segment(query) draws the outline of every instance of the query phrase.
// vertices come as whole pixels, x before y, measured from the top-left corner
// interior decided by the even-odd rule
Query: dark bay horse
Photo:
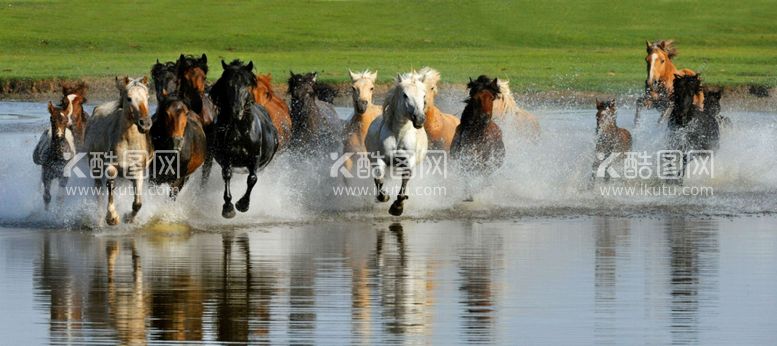
[[[69,114],[69,128],[73,135],[77,149],[83,145],[86,127],[89,115],[82,106],[87,102],[86,95],[88,88],[87,84],[82,81],[75,83],[63,83],[61,86],[63,95],[58,108],[65,109],[70,109]]]
[[[667,149],[683,151],[683,168],[687,164],[689,157],[688,152],[692,150],[708,150],[713,151],[719,149],[720,129],[719,124],[713,113],[704,110],[704,98],[699,99],[698,95],[703,92],[700,75],[675,75],[674,90],[672,97],[673,106],[668,123],[668,131]]]
[[[677,51],[672,40],[659,40],[661,41],[651,42],[646,41],[646,48],[647,54],[645,58],[647,74],[645,85],[645,94],[637,100],[634,123],[639,124],[640,108],[656,108],[661,114],[659,121],[663,121],[671,111],[671,97],[674,87],[674,80],[676,75],[682,76],[695,74],[695,72],[689,69],[678,70],[671,60],[677,55]]]
[[[155,160],[172,160],[160,162],[164,164],[170,164],[175,160],[177,164],[177,169],[155,172],[151,180],[156,183],[167,183],[171,185],[170,197],[175,198],[189,177],[204,161],[207,148],[206,137],[198,115],[189,109],[187,105],[175,96],[168,96],[158,105],[150,133],[155,152]]]
[[[292,124],[289,107],[283,99],[274,93],[271,82],[272,80],[271,75],[257,75],[256,78],[257,83],[253,90],[254,97],[257,104],[262,105],[268,112],[275,127],[278,132],[279,140],[279,151],[285,149],[291,137]]]
[[[629,131],[623,128],[617,127],[617,116],[616,99],[605,101],[596,100],[596,109],[597,107],[596,120],[597,125],[596,132],[596,157],[593,164],[592,171],[592,181],[595,181],[597,171],[603,161],[609,157],[614,153],[624,153],[630,151],[632,146],[632,137]],[[609,175],[605,175],[605,180],[610,179]]]
[[[290,77],[288,81],[289,91],[291,95],[291,110],[292,132],[291,149],[307,155],[333,149],[332,145],[338,141],[342,123],[338,118],[333,104],[319,100],[316,91],[317,81],[317,73],[297,74],[290,72]]]
[[[219,115],[214,124],[214,157],[222,168],[222,176],[225,182],[224,203],[221,216],[231,218],[235,216],[235,207],[243,213],[249,209],[251,191],[257,181],[256,171],[264,168],[272,159],[278,147],[278,134],[266,110],[261,106],[256,104],[252,91],[256,84],[252,61],[245,65],[239,60],[235,60],[228,65],[222,60],[223,73],[210,91],[218,110]],[[234,167],[244,167],[248,169],[247,189],[245,194],[233,207],[230,186],[232,171]]]
[[[72,112],[72,105],[66,109],[59,107],[55,107],[50,101],[47,108],[50,115],[50,128],[45,131],[41,136],[37,145],[33,153],[33,159],[34,163],[41,166],[42,170],[41,178],[44,188],[44,195],[43,195],[46,211],[48,209],[51,198],[50,190],[52,179],[58,179],[60,189],[64,189],[68,182],[68,178],[64,176],[64,169],[70,158],[72,158],[76,151],[74,140],[74,136],[68,126],[70,121],[69,117]],[[60,191],[61,196],[65,191]]]
[[[481,177],[487,177],[503,165],[505,154],[505,148],[502,136],[502,132],[498,125],[493,121],[493,104],[500,92],[497,79],[491,79],[484,75],[480,75],[476,80],[468,82],[469,94],[465,108],[462,114],[461,121],[456,130],[450,150],[451,159],[458,162],[464,173],[477,175]],[[468,195],[468,200],[473,199]]]
[[[170,61],[162,63],[157,59],[156,63],[152,67],[151,74],[154,85],[155,94],[158,104],[161,104],[164,99],[169,96],[177,96],[179,89],[178,69],[175,62]]]

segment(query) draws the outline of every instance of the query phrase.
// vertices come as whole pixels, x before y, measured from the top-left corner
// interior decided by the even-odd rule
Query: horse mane
[[[479,92],[483,90],[488,90],[496,95],[500,95],[500,88],[493,88],[492,86],[493,80],[485,75],[481,75],[475,80],[470,79],[470,81],[467,85],[467,87],[470,91],[469,92],[470,97],[464,102],[469,103],[472,97]]]
[[[152,78],[156,81],[162,78],[166,72],[176,72],[177,63],[172,61],[168,61],[163,63],[162,62],[158,62],[153,65],[151,71]]]
[[[272,94],[272,86],[271,84],[272,80],[272,76],[269,74],[262,74],[264,75],[259,75],[257,76],[257,80],[258,84],[260,84],[266,87]]]
[[[196,57],[192,55],[182,55],[178,62],[178,67],[181,73],[187,69],[198,67],[206,74],[208,73],[208,67],[207,62],[201,62],[200,57]]]
[[[649,45],[647,52],[649,54],[655,49],[659,49],[664,51],[668,56],[670,60],[677,56],[677,50],[674,44],[674,40],[660,40],[654,42]]]
[[[339,94],[338,90],[334,86],[324,83],[315,82],[314,86],[314,90],[318,99],[325,102],[330,103],[334,103],[334,100]]]
[[[441,78],[439,71],[436,70],[430,67],[426,66],[421,69],[418,73],[424,77],[424,84],[429,88],[434,86],[438,83]]]
[[[256,76],[252,72],[245,69],[246,65],[240,59],[236,59],[227,65],[224,71],[225,75],[227,75],[231,78],[219,78],[216,83],[212,86],[211,91],[212,94],[217,97],[221,93],[223,93],[224,84],[231,82],[234,78],[242,85],[248,85],[252,86],[256,84]]]
[[[374,83],[377,77],[377,71],[373,72],[368,69],[363,70],[365,71],[359,72],[353,72],[349,70],[349,73],[351,77],[354,82],[361,79],[368,79],[372,81]]]
[[[86,95],[88,88],[87,82],[82,81],[73,83],[65,82],[61,83],[62,93],[63,96],[60,105],[66,107],[68,102],[66,102],[68,95],[74,94],[78,95],[81,99],[81,103],[83,104],[87,103]]]

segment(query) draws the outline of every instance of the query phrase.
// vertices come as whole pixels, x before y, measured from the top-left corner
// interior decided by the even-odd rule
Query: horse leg
[[[250,196],[253,189],[258,179],[257,178],[255,171],[256,170],[255,166],[248,167],[249,173],[247,179],[247,188],[245,193],[237,203],[236,202],[236,207],[240,212],[244,212],[248,211],[250,203]]]
[[[176,199],[178,194],[188,179],[188,176],[184,176],[186,177],[181,177],[177,179],[172,183],[170,185],[170,189],[169,196],[174,202]]]
[[[43,196],[45,208],[46,212],[47,211],[49,210],[49,204],[51,200],[51,196],[50,192],[51,186],[51,181],[52,179],[48,176],[47,171],[48,170],[44,168],[42,174],[42,180],[44,189]]]
[[[143,176],[134,178],[134,200],[132,206],[132,211],[124,216],[126,223],[132,223],[137,215],[142,206],[142,198],[143,180]]]
[[[394,216],[401,216],[403,212],[403,202],[409,198],[406,194],[406,187],[408,182],[410,178],[410,174],[411,173],[407,172],[403,174],[402,181],[400,190],[395,201],[391,206],[389,210],[389,213]]]
[[[114,200],[115,177],[118,175],[117,169],[113,166],[109,166],[106,171],[106,185],[108,196],[107,212],[105,221],[109,225],[117,225],[119,222],[119,218],[115,207]]]
[[[383,187],[384,183],[383,177],[385,176],[385,171],[386,167],[385,162],[379,159],[375,164],[373,173],[375,174],[374,180],[376,187],[376,197],[378,202],[388,202],[390,198]]]
[[[673,110],[673,103],[666,107],[666,108],[661,114],[658,121],[659,124],[666,122],[671,114]]]
[[[222,176],[224,181],[225,187],[223,198],[224,202],[222,210],[222,216],[225,218],[232,218],[235,216],[235,212],[234,207],[231,201],[232,198],[230,190],[230,183],[232,172],[231,164],[227,163],[222,167]]]
[[[63,176],[62,176],[58,178],[59,191],[57,193],[57,203],[61,206],[64,202],[65,193],[66,193],[65,189],[68,183],[68,178]]]
[[[205,158],[201,168],[202,174],[200,185],[201,188],[204,188],[207,184],[211,171],[213,163],[213,155],[209,147],[206,151]]]
[[[639,97],[636,102],[636,111],[634,119],[634,127],[636,127],[639,125],[640,115],[640,110],[643,105],[644,107],[645,101],[645,97]]]

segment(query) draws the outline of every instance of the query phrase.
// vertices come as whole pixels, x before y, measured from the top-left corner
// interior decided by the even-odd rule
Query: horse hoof
[[[390,214],[394,216],[400,216],[402,215],[404,210],[402,202],[398,200],[390,206],[389,213]]]
[[[474,198],[471,196],[466,197],[463,201],[466,202],[474,202]]]
[[[134,215],[131,214],[133,213],[128,213],[123,216],[123,222],[126,223],[133,223],[134,221]]]
[[[226,204],[223,206],[222,215],[225,218],[231,218],[235,217],[236,214],[234,208],[232,204],[228,204],[227,206]]]
[[[248,200],[244,200],[242,199],[238,201],[235,206],[237,210],[241,212],[245,212],[248,211],[250,202]]]
[[[119,219],[118,215],[107,215],[106,218],[106,223],[111,226],[115,226],[115,225],[119,224]]]
[[[387,194],[382,194],[382,193],[378,195],[377,196],[377,201],[381,203],[383,203],[388,202],[390,198]]]

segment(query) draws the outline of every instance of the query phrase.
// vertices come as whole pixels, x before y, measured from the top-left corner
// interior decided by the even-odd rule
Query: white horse
[[[148,80],[146,76],[141,79],[131,79],[127,77],[120,79],[116,77],[116,85],[120,96],[119,100],[102,104],[95,108],[86,128],[85,143],[85,150],[91,154],[90,161],[90,167],[98,166],[103,168],[102,172],[106,179],[106,186],[108,194],[106,221],[109,225],[117,225],[119,220],[114,203],[115,178],[121,173],[124,177],[134,181],[134,200],[131,213],[125,216],[125,222],[132,222],[143,204],[141,198],[145,169],[153,158],[153,148],[149,134],[152,122],[148,109]],[[102,187],[102,178],[96,178],[95,186]]]
[[[523,109],[518,106],[509,87],[509,81],[500,79],[498,82],[500,93],[493,103],[493,119],[504,128],[513,128],[517,130],[519,134],[524,136],[535,143],[541,134],[541,129],[537,116]]]
[[[428,141],[424,126],[425,116],[424,112],[426,87],[424,83],[424,76],[415,72],[397,75],[396,83],[392,90],[387,94],[382,116],[375,119],[369,128],[365,142],[373,168],[373,173],[378,195],[376,199],[380,202],[387,202],[390,198],[383,188],[383,178],[387,167],[394,167],[402,170],[402,184],[396,200],[388,210],[391,215],[398,216],[403,213],[403,203],[408,198],[406,194],[406,186],[411,176],[412,170],[424,160],[428,146]]]

